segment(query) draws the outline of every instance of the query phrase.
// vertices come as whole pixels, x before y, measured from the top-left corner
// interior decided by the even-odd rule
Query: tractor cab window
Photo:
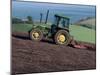
[[[59,27],[67,27],[68,29],[69,25],[69,21],[66,19],[62,18],[59,23]]]
[[[55,24],[57,26],[59,23],[60,19],[61,18],[57,17],[55,18],[54,19],[54,23],[52,24]]]

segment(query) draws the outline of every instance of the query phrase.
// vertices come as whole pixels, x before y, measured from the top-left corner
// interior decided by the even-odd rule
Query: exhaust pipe
[[[40,24],[42,21],[43,14],[41,13],[40,13]]]
[[[47,23],[49,11],[48,9],[47,12],[45,24]]]

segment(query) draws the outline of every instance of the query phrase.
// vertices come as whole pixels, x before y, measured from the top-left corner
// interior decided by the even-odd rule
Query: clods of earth
[[[83,42],[78,42],[78,46],[80,43],[80,45],[83,46],[82,50],[81,48],[73,47],[73,45],[66,46],[62,46],[54,44],[51,40],[46,39],[45,41],[45,39],[39,42],[34,42],[30,40],[27,33],[22,33],[14,32],[12,35],[12,66],[11,70],[12,68],[12,73],[13,75],[18,74],[36,73],[50,72],[67,71],[81,70],[85,70],[96,69],[96,49],[94,44],[87,43]],[[84,48],[85,45],[87,47],[85,48]]]

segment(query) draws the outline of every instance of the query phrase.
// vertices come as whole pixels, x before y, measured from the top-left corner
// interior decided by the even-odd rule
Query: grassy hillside
[[[95,34],[95,30],[84,27],[75,25],[71,25],[70,28],[70,34],[75,37],[73,38],[80,41],[90,42],[91,43],[95,43],[95,38],[96,38]]]
[[[17,32],[27,32],[32,28],[32,24],[14,24],[13,23],[12,28],[13,33],[14,31]]]
[[[70,25],[70,34],[75,37],[73,38],[80,41],[90,42],[91,43],[95,43],[95,30],[87,28],[80,26],[74,25]],[[12,25],[12,29],[13,33],[14,31],[21,32],[28,32],[32,27],[32,25],[30,24],[16,24]]]
[[[96,27],[96,19],[94,18],[85,18],[87,19],[82,19],[76,23],[74,24],[81,25],[88,28],[95,29]]]

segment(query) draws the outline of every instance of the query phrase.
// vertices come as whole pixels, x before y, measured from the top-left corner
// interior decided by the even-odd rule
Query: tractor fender
[[[31,28],[28,32],[29,35],[30,33],[34,28]]]
[[[69,34],[69,29],[67,28],[58,28],[58,30],[64,30],[68,32]]]

